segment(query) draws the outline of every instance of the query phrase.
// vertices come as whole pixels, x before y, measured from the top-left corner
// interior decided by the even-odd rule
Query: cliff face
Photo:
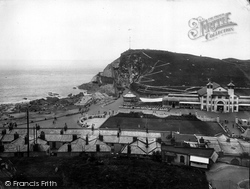
[[[175,53],[166,51],[150,50],[129,50],[122,53],[120,57],[108,65],[102,72],[97,75],[95,80],[101,85],[112,84],[118,91],[126,86],[131,87],[136,92],[143,93],[146,89],[154,88],[154,91],[168,92],[176,88],[183,89],[193,86],[202,86],[206,85],[209,79],[222,85],[227,85],[232,80],[237,87],[245,87],[250,86],[250,60],[225,59],[221,60],[207,57],[197,56],[186,54]]]

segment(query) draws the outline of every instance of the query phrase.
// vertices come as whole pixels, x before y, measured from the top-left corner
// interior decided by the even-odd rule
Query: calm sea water
[[[71,93],[73,94],[77,94],[82,91],[78,89],[74,89],[72,88],[82,84],[90,81],[97,72],[91,71],[84,69],[80,70],[1,70],[0,75],[0,104],[7,103],[15,103],[25,101],[24,98],[31,100],[47,97],[49,92],[58,93],[62,97],[66,96]]]

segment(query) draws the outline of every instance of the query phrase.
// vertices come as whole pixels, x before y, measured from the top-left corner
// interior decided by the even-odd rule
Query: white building
[[[201,110],[203,110],[215,112],[238,112],[239,110],[239,96],[235,95],[234,90],[234,85],[231,81],[227,86],[227,88],[222,87],[218,84],[209,82],[206,87],[206,90],[202,89],[198,90],[198,93],[200,97],[201,106]]]
[[[228,112],[249,111],[250,109],[250,89],[246,88],[239,88],[235,89],[235,85],[231,82],[225,87],[223,87],[218,84],[214,82],[210,82],[204,87],[203,87],[197,91],[193,91],[189,93],[175,94],[169,94],[163,98],[163,107],[182,108],[194,108],[214,112]]]

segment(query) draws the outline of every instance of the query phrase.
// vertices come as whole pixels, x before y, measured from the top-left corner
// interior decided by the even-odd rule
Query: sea
[[[91,70],[85,69],[66,70],[50,69],[39,69],[35,70],[1,70],[0,75],[0,104],[5,104],[26,102],[37,99],[49,97],[49,93],[57,93],[61,98],[69,95],[70,94],[78,94],[83,91],[79,89],[78,90],[77,86],[91,81],[92,77],[98,72],[92,69]]]

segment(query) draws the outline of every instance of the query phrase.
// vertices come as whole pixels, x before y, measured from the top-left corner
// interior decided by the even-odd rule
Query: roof
[[[85,151],[88,152],[96,152],[96,145],[99,145],[100,151],[103,152],[109,152],[111,151],[111,147],[106,144],[98,139],[93,139],[95,140],[90,141],[88,145],[85,146]]]
[[[10,152],[27,151],[27,145],[25,143],[25,139],[23,137],[19,137],[19,138],[9,144],[6,144],[5,147],[5,152]],[[47,142],[43,140],[39,139],[38,138],[37,142],[39,150],[40,151],[47,151],[49,149],[49,145],[46,144]],[[34,141],[34,139],[30,140],[30,151],[33,151]]]
[[[201,96],[205,95],[207,92],[207,87],[206,86],[197,91],[197,93]],[[217,83],[213,82],[212,85],[213,83],[213,89],[218,88],[220,85]]]
[[[174,135],[176,143],[177,142],[189,141],[192,142],[197,142],[197,138],[193,135],[187,134],[179,134],[175,133]]]
[[[192,98],[193,97],[194,98],[199,96],[197,94],[183,93],[170,93],[166,96],[173,97],[187,97]]]
[[[199,148],[183,147],[177,147],[170,145],[162,145],[162,151],[173,152],[173,153],[184,154],[196,156],[201,157],[205,157],[209,158],[213,155],[214,151],[214,149],[212,148]]]
[[[180,102],[180,104],[202,104],[199,102]]]
[[[249,128],[247,129],[246,130],[242,135],[244,138],[249,138],[250,140],[250,129]]]
[[[245,152],[249,153],[250,151],[250,143],[246,141],[241,141],[243,140],[239,141],[241,140],[237,141],[239,142],[244,152]]]
[[[71,144],[71,148],[72,152],[80,152],[84,151],[86,143],[86,141],[82,138],[78,138],[78,139],[70,143],[65,144],[58,149],[58,152],[68,152],[68,144]]]
[[[131,152],[131,154],[138,155],[152,155],[153,152],[157,151],[161,151],[161,144],[152,139],[143,138],[139,138],[134,142],[125,146],[121,151],[121,153],[126,154],[127,154],[128,148],[128,146],[130,146]],[[147,142],[145,141],[148,141],[148,148],[146,145]]]
[[[229,154],[238,155],[244,152],[243,149],[237,139],[235,140],[234,141],[231,137],[230,140],[230,142],[219,142],[221,148],[224,154]]]
[[[164,97],[163,100],[166,101],[174,101],[189,102],[200,102],[198,96],[198,95],[191,96],[187,94],[187,95],[184,94],[180,96],[178,95],[179,96],[175,96],[169,95]]]
[[[212,96],[229,96],[228,92],[222,91],[213,91]]]
[[[107,143],[119,143],[119,138],[116,136],[103,136],[103,141]]]
[[[128,93],[123,96],[123,97],[128,98],[135,98],[137,96],[133,94],[129,91]]]
[[[230,154],[237,155],[241,154],[243,152],[249,152],[250,147],[250,143],[240,140],[232,138],[229,138],[223,134],[217,137],[212,137],[202,136],[203,137],[209,148],[214,148],[216,152],[222,152],[226,154]],[[202,137],[197,135],[197,139],[199,139]],[[230,141],[227,140],[230,139]]]
[[[61,142],[71,142],[73,139],[73,135],[61,135]]]
[[[166,96],[162,99],[165,101],[181,101],[179,100],[183,98],[181,97],[172,97]]]
[[[1,140],[3,142],[10,142],[14,141],[14,135],[12,134],[7,134],[3,135],[3,136]]]
[[[119,143],[122,144],[127,144],[133,142],[133,137],[127,136],[120,136],[119,139]]]
[[[141,98],[139,99],[143,102],[162,102],[163,98]]]
[[[232,81],[226,86],[230,87],[234,87],[235,86],[232,82]]]
[[[237,88],[235,90],[234,88],[234,93],[239,96],[250,96],[250,88],[239,88],[241,89]]]
[[[61,142],[71,142],[73,139],[73,135],[68,134],[60,135],[57,134],[53,135],[47,134],[46,136],[45,134],[45,139],[46,141]]]
[[[77,140],[73,141],[70,143],[65,144],[58,149],[58,152],[68,152],[68,145],[71,144],[71,151],[74,152],[80,152],[84,151],[89,152],[96,152],[96,146],[99,145],[100,149],[100,151],[105,152],[109,152],[111,151],[111,147],[106,144],[98,139],[91,137],[94,138],[89,140],[88,145],[86,145],[86,140],[82,138],[78,138]]]

